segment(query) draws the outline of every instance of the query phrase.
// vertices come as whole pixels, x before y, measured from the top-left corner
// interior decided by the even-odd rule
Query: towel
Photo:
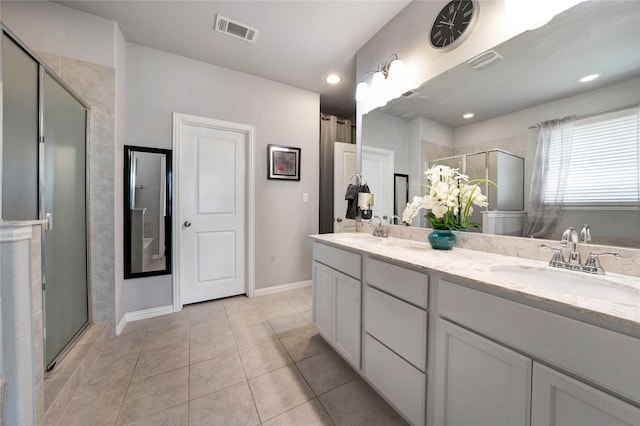
[[[346,218],[351,219],[356,219],[357,215],[358,215],[357,196],[359,192],[369,193],[370,191],[368,185],[362,185],[359,187],[353,184],[349,184],[347,190],[345,194],[345,200],[348,200],[347,207]]]

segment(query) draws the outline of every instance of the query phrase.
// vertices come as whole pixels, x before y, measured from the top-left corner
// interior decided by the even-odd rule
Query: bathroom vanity
[[[313,322],[320,334],[410,423],[419,425],[640,425],[640,279],[611,273],[603,278],[574,276],[581,273],[559,271],[557,282],[565,280],[570,284],[560,291],[531,281],[514,279],[513,271],[534,275],[548,267],[543,262],[459,248],[444,252],[431,249],[427,243],[391,238],[377,238],[365,233],[314,235],[313,288]],[[611,300],[605,299],[607,293],[590,288],[603,279],[616,296]],[[589,288],[585,295],[579,288]]]

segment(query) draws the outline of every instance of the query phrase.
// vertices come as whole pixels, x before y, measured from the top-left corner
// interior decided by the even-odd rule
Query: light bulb
[[[360,102],[367,101],[369,97],[370,93],[369,88],[366,82],[362,81],[357,85],[356,94],[356,100]]]

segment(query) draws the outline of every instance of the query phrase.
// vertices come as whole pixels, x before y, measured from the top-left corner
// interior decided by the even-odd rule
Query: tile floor
[[[109,339],[88,376],[78,389],[59,423],[66,426],[81,425],[197,425],[393,425],[405,423],[324,341],[311,325],[311,288],[297,290],[250,299],[242,296],[188,306],[178,313],[135,322],[128,324],[122,335]]]

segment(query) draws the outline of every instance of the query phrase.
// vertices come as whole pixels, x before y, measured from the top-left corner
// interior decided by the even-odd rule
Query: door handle
[[[342,218],[338,217],[340,218],[338,218],[335,220],[339,223],[342,222]]]
[[[187,228],[191,226],[191,222],[187,221],[186,220],[183,224],[185,228]]]
[[[49,212],[45,214],[46,224],[45,229],[50,230],[52,230],[53,225],[52,224],[52,213]]]

